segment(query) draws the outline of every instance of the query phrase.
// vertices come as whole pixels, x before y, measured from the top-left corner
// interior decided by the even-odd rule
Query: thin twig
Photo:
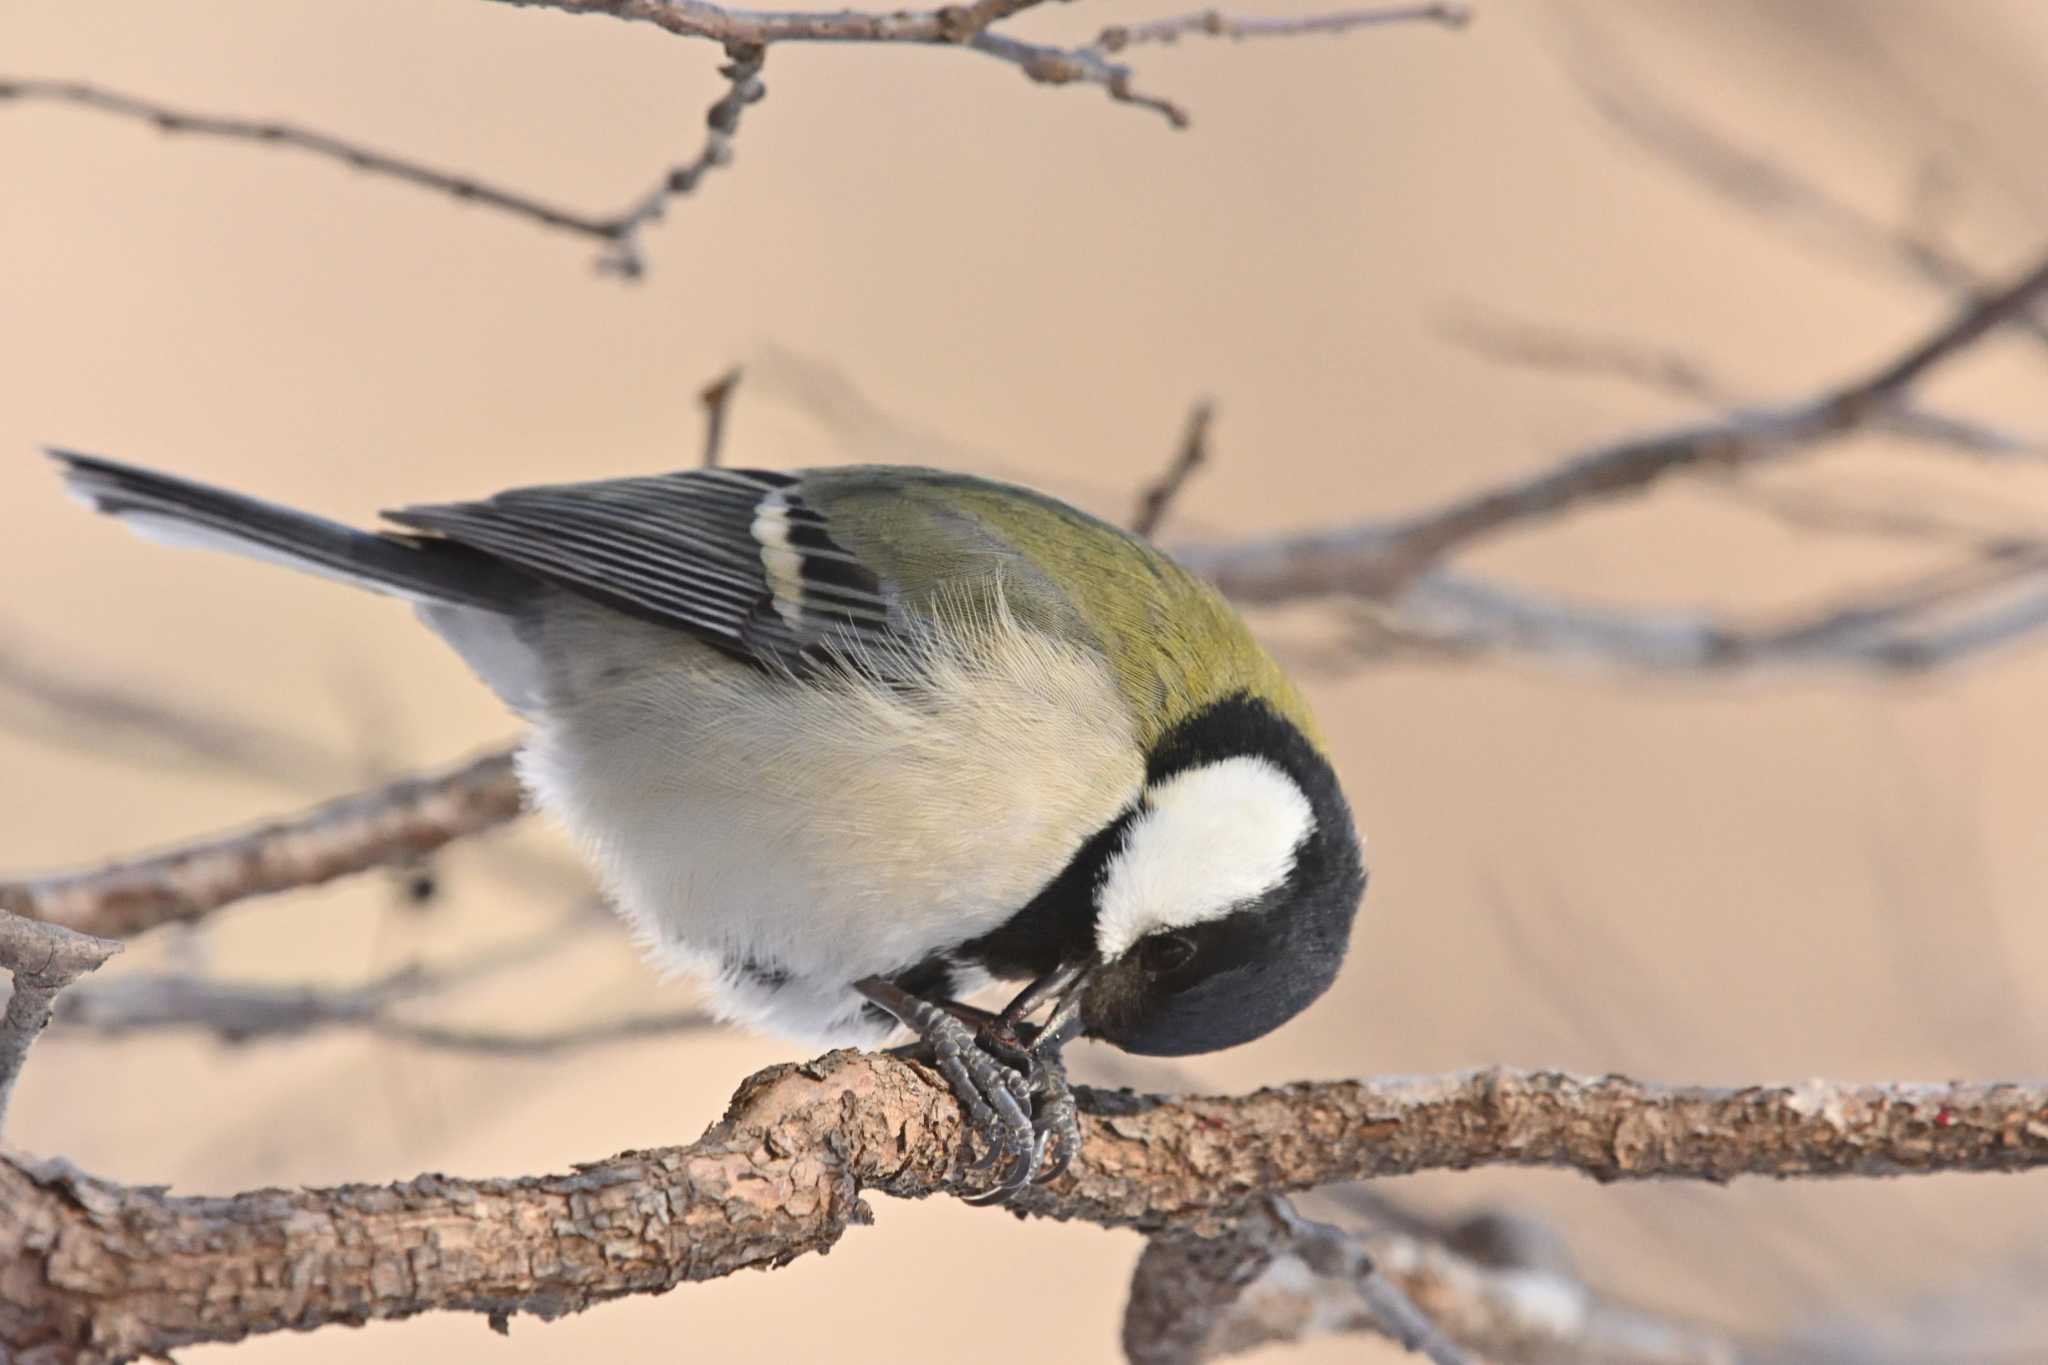
[[[720,69],[730,87],[707,113],[709,132],[697,158],[674,167],[625,211],[608,215],[587,214],[469,176],[440,169],[319,131],[282,122],[197,113],[87,83],[36,79],[0,79],[0,100],[60,102],[147,122],[166,134],[190,134],[294,148],[375,176],[390,178],[504,212],[547,227],[595,239],[604,245],[598,268],[631,279],[644,272],[638,241],[645,227],[659,220],[670,199],[689,193],[707,171],[730,160],[731,139],[744,106],[762,97],[760,48],[743,46],[728,48],[729,64]]]
[[[0,1022],[0,1132],[4,1132],[8,1103],[30,1047],[50,1021],[54,1003],[65,987],[96,969],[121,949],[122,944],[0,911],[0,967],[10,972],[12,990]]]
[[[500,0],[510,4],[647,21],[675,34],[719,41],[729,58],[721,72],[730,87],[706,115],[710,130],[697,157],[675,166],[623,212],[603,216],[570,209],[527,194],[290,123],[197,113],[83,82],[0,77],[0,100],[59,102],[148,122],[164,133],[185,133],[288,147],[599,241],[599,269],[631,280],[645,274],[640,238],[645,228],[661,219],[670,201],[693,190],[707,171],[730,162],[733,136],[744,108],[766,93],[760,77],[767,47],[778,42],[897,43],[962,47],[1008,62],[1038,84],[1099,84],[1116,100],[1159,111],[1176,127],[1186,127],[1188,115],[1173,102],[1136,91],[1130,69],[1109,59],[1102,44],[1070,49],[1027,41],[991,31],[990,26],[1040,4],[1044,0],[981,0],[924,11],[807,13],[741,10],[697,0]],[[1178,21],[1185,29],[1244,38],[1309,33],[1335,34],[1399,20],[1430,19],[1454,27],[1468,16],[1459,4],[1402,6],[1384,11],[1346,11],[1285,21],[1225,19],[1214,13]],[[1162,41],[1172,36],[1159,24],[1105,32],[1104,41]]]
[[[1423,1354],[1434,1365],[1466,1365],[1467,1358],[1396,1283],[1387,1278],[1364,1248],[1340,1228],[1303,1217],[1283,1195],[1268,1196],[1263,1210],[1284,1232],[1288,1240],[1287,1249],[1320,1278],[1354,1287],[1384,1332],[1406,1350]]]
[[[1527,322],[1466,309],[1446,322],[1446,334],[1460,345],[1496,361],[1557,372],[1601,375],[1725,410],[1754,404],[1754,397],[1744,395],[1679,350],[1627,339],[1592,335],[1553,325]],[[1870,429],[1939,448],[1994,458],[2048,459],[2048,441],[2003,430],[1983,422],[1903,401],[1872,419]]]
[[[745,107],[765,97],[766,88],[760,77],[765,59],[765,46],[728,42],[725,49],[728,60],[719,73],[728,83],[728,90],[706,113],[707,132],[704,144],[696,159],[672,167],[659,183],[633,207],[610,222],[609,249],[599,262],[599,269],[629,279],[639,278],[646,268],[638,246],[641,230],[661,219],[670,200],[692,192],[704,174],[731,161],[733,140]]]
[[[967,1147],[959,1106],[937,1074],[895,1057],[838,1052],[808,1064],[771,1068],[742,1084],[724,1118],[695,1143],[581,1164],[570,1174],[489,1181],[428,1176],[396,1185],[190,1197],[96,1180],[64,1165],[0,1154],[0,1297],[0,1348],[89,1342],[108,1357],[439,1309],[555,1317],[623,1294],[655,1292],[830,1248],[851,1224],[870,1221],[864,1190],[908,1198],[980,1190],[988,1174],[961,1168]],[[1021,1213],[1157,1232],[1238,1217],[1270,1194],[1367,1176],[1494,1164],[1575,1169],[1605,1180],[1877,1175],[2048,1167],[2048,1085],[1842,1086],[1821,1082],[1730,1090],[1649,1086],[1622,1078],[1492,1069],[1438,1077],[1300,1084],[1238,1097],[1173,1099],[1088,1093],[1084,1144],[1067,1174],[1018,1197]],[[389,1247],[405,1246],[403,1272],[393,1272]]]
[[[1979,557],[1999,557],[2019,553],[2031,546],[2048,545],[2048,527],[1999,529],[1927,510],[1925,497],[1911,498],[1903,494],[1881,503],[1851,501],[1834,492],[1763,485],[1755,482],[1733,480],[1707,486],[1723,497],[1761,511],[1799,529],[1858,535],[1963,549]]]
[[[1184,36],[1207,36],[1238,40],[1279,37],[1338,34],[1365,27],[1428,21],[1452,28],[1462,27],[1472,19],[1470,6],[1460,3],[1425,3],[1381,6],[1294,17],[1253,17],[1228,15],[1213,9],[1131,25],[1113,26],[1104,30],[1092,46],[1106,53],[1116,53],[1129,46],[1147,43],[1174,43]]]
[[[329,134],[281,122],[196,113],[86,83],[36,79],[0,80],[0,98],[62,102],[151,123],[164,133],[185,133],[296,148],[370,174],[389,177],[512,214],[546,226],[614,243],[626,230],[621,216],[586,215],[468,176],[436,169],[397,155],[380,152]]]
[[[1160,113],[1175,130],[1190,127],[1190,114],[1171,100],[1143,93],[1134,88],[1132,68],[1111,60],[1095,48],[1067,48],[1023,41],[1004,34],[986,30],[973,36],[971,48],[1016,66],[1033,82],[1046,85],[1091,84],[1104,88],[1113,100]]]
[[[376,1029],[389,1022],[391,1008],[452,993],[557,956],[566,946],[612,920],[599,903],[585,903],[543,928],[445,965],[410,964],[355,986],[277,985],[226,980],[189,970],[164,973],[124,973],[75,987],[60,999],[53,1022],[60,1029],[111,1038],[183,1029],[203,1031],[228,1044],[291,1039],[326,1029]]]
[[[1763,668],[1827,667],[1908,673],[1949,665],[2040,632],[2048,609],[2048,548],[2029,542],[1886,586],[1788,613],[1774,622],[1747,625],[1700,612],[1619,608],[1505,585],[1442,568],[1425,574],[1388,602],[1366,604],[1366,627],[1381,644],[1431,654],[1548,657],[1613,669],[1697,675]]]
[[[505,1058],[536,1058],[620,1043],[699,1032],[715,1027],[719,1021],[701,1009],[682,1009],[621,1015],[551,1030],[515,1032],[378,1016],[365,1026],[378,1037],[426,1049]]]
[[[780,42],[964,44],[989,26],[1039,5],[1045,0],[981,0],[931,9],[870,12],[843,10],[812,12],[751,10],[699,0],[497,0],[509,5],[648,22],[674,35],[706,39],[725,44],[738,43],[765,46]]]
[[[187,973],[126,975],[87,991],[73,989],[58,1000],[54,1021],[61,1034],[91,1034],[107,1038],[187,1032],[203,1033],[229,1045],[287,1041],[322,1032],[357,1032],[424,1049],[507,1057],[542,1057],[611,1043],[700,1031],[715,1023],[710,1015],[696,1009],[627,1014],[554,1029],[514,1032],[404,1017],[391,1012],[391,1006],[430,994],[439,984],[430,972],[413,966],[355,987],[280,986],[223,980]]]
[[[742,367],[734,366],[702,389],[698,396],[705,413],[705,426],[700,464],[707,469],[719,466],[728,413],[732,398],[742,376]]]
[[[1138,535],[1149,538],[1153,536],[1187,481],[1208,459],[1208,434],[1214,411],[1213,402],[1203,399],[1192,407],[1174,459],[1158,480],[1144,489],[1130,527]]]

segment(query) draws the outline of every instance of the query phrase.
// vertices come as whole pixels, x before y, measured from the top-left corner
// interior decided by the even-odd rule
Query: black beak
[[[1091,958],[1064,963],[1031,982],[998,1016],[1000,1025],[1012,1030],[1049,1000],[1053,1002],[1053,1009],[1036,1036],[1032,1049],[1048,1049],[1056,1052],[1079,1033],[1082,1001],[1096,964]]]

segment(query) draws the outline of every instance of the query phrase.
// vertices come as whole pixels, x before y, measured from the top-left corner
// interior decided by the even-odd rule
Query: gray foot
[[[997,1167],[997,1183],[968,1202],[1001,1202],[1035,1181],[1050,1180],[1066,1169],[1080,1144],[1079,1114],[1057,1049],[1038,1050],[1020,1042],[1009,1029],[993,1022],[976,1029],[945,1009],[909,993],[883,978],[866,978],[854,987],[920,1037],[920,1050],[951,1085],[985,1151],[967,1166],[970,1171]]]

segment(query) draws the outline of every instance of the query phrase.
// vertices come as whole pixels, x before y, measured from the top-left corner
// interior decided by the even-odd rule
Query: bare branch
[[[1188,480],[1208,459],[1208,432],[1214,413],[1213,403],[1202,399],[1191,409],[1176,457],[1159,479],[1143,491],[1130,527],[1136,534],[1149,538],[1153,537],[1177,496]]]
[[[1185,110],[1170,100],[1138,92],[1133,85],[1133,71],[1127,66],[1111,61],[1098,50],[1085,47],[1071,49],[1022,41],[1004,34],[986,31],[976,34],[970,44],[973,49],[1017,66],[1033,82],[1050,85],[1081,83],[1102,86],[1114,100],[1159,112],[1174,129],[1186,129],[1192,120]]]
[[[1468,7],[1453,3],[1397,6],[1280,20],[1228,18],[1213,12],[1138,26],[1107,29],[1093,45],[1072,49],[1024,41],[992,30],[992,26],[1040,4],[1043,0],[985,0],[921,11],[816,13],[744,10],[697,0],[499,0],[503,3],[650,22],[678,35],[765,46],[780,42],[897,43],[967,47],[1019,67],[1030,80],[1045,84],[1089,83],[1103,87],[1114,99],[1155,110],[1177,128],[1188,126],[1187,114],[1172,102],[1134,91],[1132,70],[1109,59],[1109,53],[1134,43],[1169,41],[1187,32],[1241,38],[1340,33],[1397,22],[1432,21],[1458,28],[1470,18]]]
[[[1551,371],[1601,375],[1723,409],[1749,405],[1754,399],[1738,396],[1731,386],[1677,349],[1618,338],[1589,335],[1565,328],[1467,311],[1449,321],[1446,330],[1454,341],[1495,361]],[[2048,459],[2048,443],[1968,418],[1903,402],[1871,419],[1871,429],[1936,447],[1984,457]]]
[[[1887,587],[1818,605],[1760,625],[1732,622],[1701,612],[1618,608],[1508,587],[1474,576],[1438,569],[1415,581],[1390,602],[1362,604],[1367,628],[1386,645],[1439,654],[1511,653],[1657,672],[1697,673],[1819,665],[1910,672],[1949,664],[2013,642],[2039,629],[2048,613],[2048,550],[2029,540]]]
[[[0,1131],[4,1131],[6,1113],[12,1091],[31,1045],[50,1021],[57,995],[80,977],[95,970],[122,948],[119,943],[0,912],[0,966],[10,973],[13,988],[0,1021]]]
[[[990,25],[1042,4],[1045,0],[982,0],[928,10],[803,12],[750,10],[699,0],[497,0],[510,5],[647,22],[678,36],[705,38],[724,44],[769,45],[780,42],[965,44]]]
[[[1191,1365],[1279,1341],[1296,1341],[1321,1332],[1372,1330],[1382,1332],[1410,1351],[1420,1351],[1436,1365],[1467,1365],[1465,1355],[1429,1322],[1399,1287],[1380,1275],[1371,1257],[1340,1229],[1302,1218],[1284,1197],[1273,1194],[1220,1234],[1170,1230],[1150,1238],[1134,1272],[1121,1337],[1131,1365]]]
[[[672,167],[660,183],[645,195],[637,205],[608,223],[610,249],[599,261],[600,269],[627,278],[639,278],[644,272],[644,262],[639,250],[640,231],[661,219],[670,200],[692,192],[704,174],[731,161],[732,143],[745,108],[765,96],[766,88],[760,77],[765,59],[765,47],[731,42],[725,48],[728,61],[719,71],[729,85],[728,92],[711,106],[706,116],[707,131],[704,144],[696,159]]]
[[[1264,603],[1329,594],[1387,598],[1450,553],[1491,535],[1618,496],[1639,494],[1670,473],[1682,470],[1741,467],[1817,447],[1886,416],[1919,380],[2048,294],[2048,256],[1995,293],[1975,301],[1884,365],[1805,401],[1783,406],[1740,410],[1723,418],[1627,439],[1575,456],[1539,474],[1486,489],[1401,521],[1298,534],[1247,544],[1184,547],[1177,552],[1182,562],[1239,601]]]
[[[1126,1351],[1133,1361],[1167,1365],[1220,1358],[1277,1342],[1293,1342],[1328,1333],[1374,1332],[1444,1365],[1464,1358],[1459,1345],[1502,1360],[1600,1362],[1604,1365],[1730,1365],[1785,1354],[1756,1350],[1723,1332],[1651,1314],[1603,1299],[1565,1269],[1469,1257],[1443,1238],[1391,1227],[1363,1235],[1304,1218],[1282,1197],[1274,1196],[1216,1237],[1172,1231],[1151,1240],[1136,1270],[1125,1325]]]
[[[399,1185],[184,1197],[96,1180],[61,1164],[0,1156],[0,1346],[105,1360],[259,1333],[449,1309],[556,1317],[623,1294],[653,1292],[829,1248],[850,1223],[869,1221],[863,1189],[912,1198],[967,1189],[954,1173],[965,1155],[959,1107],[933,1072],[887,1056],[835,1053],[809,1064],[770,1068],[743,1083],[724,1119],[691,1146],[628,1153],[557,1176],[475,1181],[428,1175]],[[2048,1085],[1838,1086],[1820,1082],[1736,1090],[1663,1088],[1624,1080],[1496,1069],[1440,1077],[1295,1085],[1239,1097],[1172,1100],[1092,1094],[1085,1146],[1068,1174],[1021,1197],[1024,1213],[1157,1231],[1237,1217],[1267,1194],[1364,1176],[1488,1164],[1563,1167],[1610,1179],[1852,1175],[2027,1169],[2048,1165]]]
[[[1904,495],[1882,501],[1848,499],[1839,494],[1799,488],[1783,488],[1733,480],[1712,486],[1715,492],[1801,529],[1850,534],[1960,548],[1988,558],[2021,553],[2030,545],[2048,544],[2048,527],[2000,529],[1927,510],[1924,497],[1911,499]]]
[[[0,883],[0,910],[110,937],[127,937],[166,922],[194,919],[240,899],[315,884],[375,867],[406,864],[457,838],[501,825],[519,813],[522,801],[510,752],[495,752],[442,774],[403,779],[255,829],[160,854],[90,870]]]
[[[1473,18],[1469,5],[1457,3],[1425,3],[1382,6],[1295,17],[1249,17],[1228,15],[1213,9],[1132,25],[1115,26],[1105,29],[1092,46],[1106,53],[1116,53],[1129,46],[1147,43],[1174,43],[1184,36],[1198,35],[1236,40],[1277,37],[1340,34],[1359,28],[1411,22],[1433,22],[1452,28],[1462,27]]]
[[[1551,1271],[1492,1268],[1461,1257],[1444,1244],[1393,1233],[1365,1238],[1363,1247],[1377,1265],[1383,1282],[1400,1287],[1445,1333],[1470,1346],[1507,1359],[1598,1361],[1605,1365],[1729,1365],[1790,1355],[1776,1350],[1756,1351],[1724,1332],[1662,1317],[1604,1300],[1575,1279]]]
[[[699,394],[699,400],[705,411],[705,430],[700,464],[707,468],[717,467],[720,462],[725,426],[731,401],[742,375],[741,367],[735,366],[704,387]]]
[[[369,1031],[382,1038],[429,1050],[466,1053],[498,1057],[538,1058],[626,1042],[700,1032],[718,1026],[719,1020],[699,1009],[679,1009],[620,1015],[550,1030],[515,1032],[384,1017],[376,1018],[367,1025]]]
[[[196,113],[86,83],[35,79],[0,79],[0,100],[59,102],[147,122],[166,134],[190,134],[294,148],[371,175],[394,179],[532,221],[545,227],[597,239],[606,247],[598,266],[604,271],[633,279],[644,271],[638,240],[643,229],[660,218],[670,199],[691,192],[706,171],[730,160],[730,143],[742,110],[766,91],[759,78],[763,54],[758,47],[728,46],[729,64],[721,69],[731,87],[706,115],[709,129],[704,147],[694,160],[671,168],[657,185],[624,212],[602,216],[583,213],[465,175],[444,171],[322,132],[281,122]]]
[[[390,178],[602,242],[599,269],[631,280],[644,274],[641,233],[661,219],[670,201],[692,191],[707,172],[730,161],[733,136],[745,107],[766,94],[760,75],[768,45],[779,42],[900,43],[962,47],[1008,62],[1038,84],[1099,84],[1116,100],[1155,110],[1177,127],[1186,127],[1188,115],[1172,102],[1135,91],[1131,69],[1109,59],[1104,44],[1169,40],[1179,32],[1206,32],[1238,38],[1314,33],[1333,34],[1403,20],[1430,19],[1455,28],[1470,16],[1461,4],[1410,5],[1379,11],[1345,11],[1293,20],[1227,19],[1213,12],[1131,29],[1111,29],[1096,45],[1071,49],[1029,42],[992,31],[989,26],[1038,5],[1043,0],[981,0],[923,11],[813,13],[741,10],[697,0],[499,0],[510,4],[647,21],[675,34],[715,40],[724,46],[729,63],[720,69],[730,87],[707,113],[709,132],[696,158],[675,166],[624,211],[603,216],[573,210],[524,193],[290,123],[197,113],[82,82],[0,77],[0,100],[59,102],[150,123],[159,130],[294,148],[376,176]]]
[[[80,82],[29,79],[0,81],[0,99],[62,102],[148,122],[164,133],[186,133],[297,148],[371,174],[389,177],[526,218],[542,225],[614,243],[625,230],[621,218],[589,215],[556,206],[527,195],[362,146],[327,134],[284,123],[196,113]]]
[[[621,1016],[549,1031],[510,1033],[400,1017],[394,1010],[550,958],[567,943],[611,919],[599,906],[585,905],[545,929],[447,966],[409,965],[367,982],[350,987],[286,986],[217,979],[191,972],[126,974],[72,988],[58,1000],[53,1023],[60,1031],[112,1038],[184,1030],[202,1032],[230,1045],[293,1039],[321,1031],[352,1030],[423,1048],[504,1056],[540,1056],[619,1041],[699,1030],[712,1022],[701,1010],[686,1010]]]

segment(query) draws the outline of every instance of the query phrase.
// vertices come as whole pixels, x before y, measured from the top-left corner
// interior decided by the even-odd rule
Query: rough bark
[[[10,974],[11,988],[0,1018],[0,1128],[4,1128],[5,1116],[13,1088],[33,1042],[49,1024],[59,994],[79,978],[95,970],[121,949],[121,944],[0,911],[0,967]]]
[[[0,1156],[0,1346],[37,1362],[109,1362],[190,1343],[448,1309],[555,1317],[622,1294],[651,1292],[829,1249],[850,1223],[868,1221],[864,1189],[912,1198],[972,1188],[957,1173],[963,1135],[956,1102],[929,1071],[888,1057],[837,1052],[808,1065],[772,1067],[743,1083],[724,1119],[691,1146],[627,1153],[559,1175],[493,1181],[427,1175],[402,1184],[190,1198],[100,1181],[61,1164]],[[1085,1148],[1068,1175],[1019,1199],[1022,1213],[1155,1231],[1219,1232],[1265,1194],[1367,1176],[1491,1164],[1567,1167],[1604,1180],[2011,1171],[2048,1165],[2048,1085],[1671,1088],[1545,1072],[1486,1070],[1437,1078],[1298,1084],[1238,1097],[1173,1099],[1092,1093]]]

